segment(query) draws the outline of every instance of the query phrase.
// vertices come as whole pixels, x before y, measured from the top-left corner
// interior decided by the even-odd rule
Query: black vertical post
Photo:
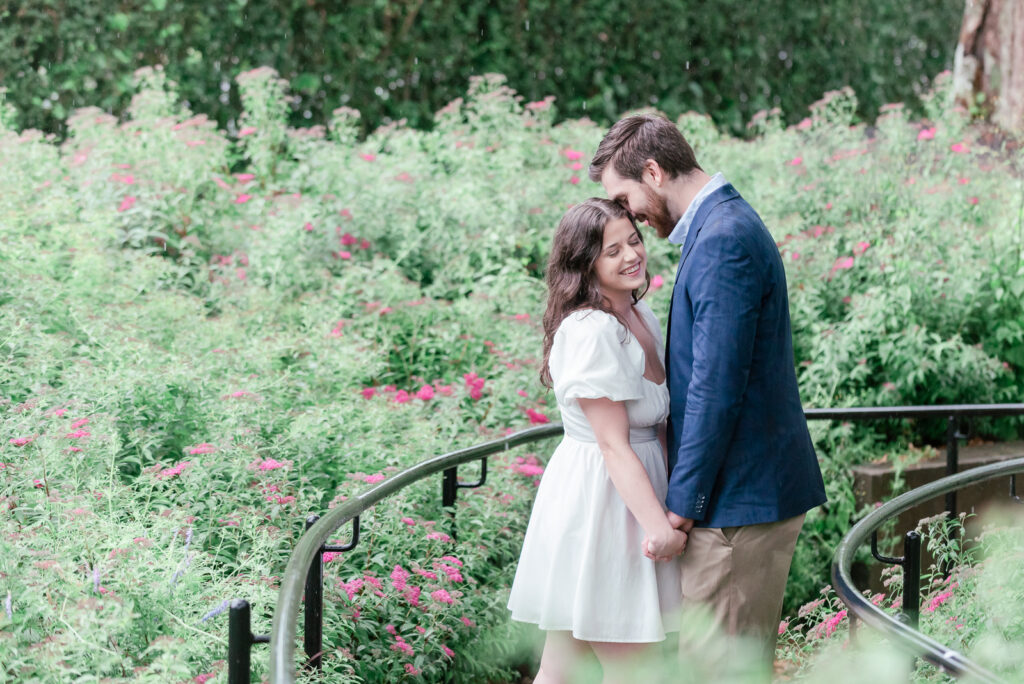
[[[906,532],[904,543],[903,570],[903,593],[902,612],[904,621],[915,630],[919,627],[920,602],[921,558],[921,536],[915,531]]]
[[[323,598],[323,555],[324,548],[321,544],[314,557],[306,576],[305,587],[304,636],[304,648],[308,658],[306,668],[320,670],[322,665]],[[310,515],[306,520],[306,530],[312,527],[320,517],[316,515]]]
[[[457,539],[457,533],[454,508],[458,486],[457,467],[452,467],[443,471],[442,492],[442,506],[446,508],[452,507],[449,513],[450,517],[450,534],[453,539]]]
[[[956,416],[948,416],[947,435],[946,476],[956,475],[958,471],[958,448],[960,436],[958,432],[958,422]],[[956,489],[947,493],[945,497],[946,509],[949,521],[957,518],[958,513],[957,508],[957,496]]]
[[[229,625],[228,684],[250,684],[251,662],[251,648],[253,641],[250,625],[250,605],[245,599],[235,599],[230,603]]]

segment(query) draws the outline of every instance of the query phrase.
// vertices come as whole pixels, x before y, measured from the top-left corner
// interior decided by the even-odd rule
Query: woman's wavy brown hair
[[[562,218],[556,230],[547,266],[546,277],[548,292],[547,306],[543,318],[543,361],[539,376],[543,385],[551,388],[552,380],[548,364],[555,333],[564,319],[575,311],[583,309],[597,309],[613,315],[625,326],[624,322],[601,292],[595,274],[594,265],[601,253],[605,226],[612,220],[626,218],[636,227],[636,223],[628,212],[616,202],[598,198],[591,198],[572,207]],[[632,292],[634,304],[648,291],[651,275],[645,270],[645,286]],[[642,234],[636,230],[642,242]]]

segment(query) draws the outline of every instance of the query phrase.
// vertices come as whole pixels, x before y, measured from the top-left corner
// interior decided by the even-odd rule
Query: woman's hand
[[[667,531],[645,536],[642,545],[642,551],[646,557],[656,561],[668,561],[680,555],[685,548],[688,537],[686,533],[678,529],[672,529]]]

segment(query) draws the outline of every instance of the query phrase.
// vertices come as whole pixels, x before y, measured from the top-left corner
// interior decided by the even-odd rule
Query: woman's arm
[[[646,556],[658,559],[670,558],[680,554],[686,543],[686,534],[670,525],[660,501],[656,497],[647,473],[629,442],[629,428],[627,412],[623,402],[617,402],[606,398],[586,399],[580,398],[579,404],[592,428],[614,486],[629,510],[640,524],[646,535],[647,545],[642,550]]]

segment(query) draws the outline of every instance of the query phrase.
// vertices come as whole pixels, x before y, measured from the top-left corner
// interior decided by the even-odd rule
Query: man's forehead
[[[620,176],[610,164],[604,170],[601,177],[601,183],[609,194],[612,195],[619,190],[625,190],[628,181]]]

